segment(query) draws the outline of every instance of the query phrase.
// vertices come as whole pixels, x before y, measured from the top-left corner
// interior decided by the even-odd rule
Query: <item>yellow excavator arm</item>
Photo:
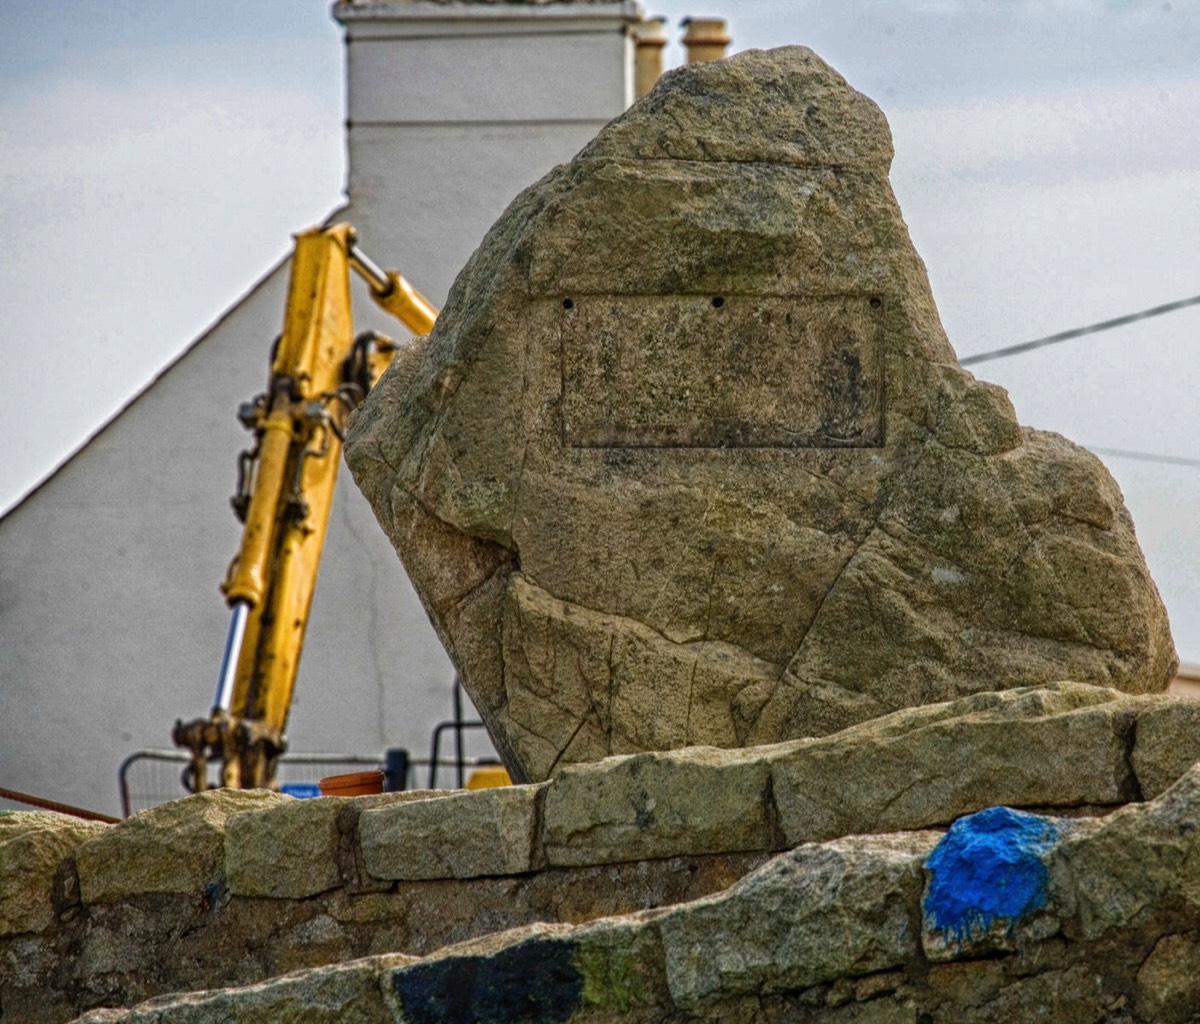
[[[351,268],[367,280],[374,300],[418,335],[430,332],[438,311],[397,273],[382,271],[360,251],[349,224],[309,230],[296,236],[283,330],[273,354],[267,391],[240,409],[240,419],[255,435],[254,447],[242,455],[234,507],[245,524],[241,544],[222,588],[232,613],[212,711],[208,718],[175,723],[174,741],[192,752],[192,788],[198,791],[208,787],[208,762],[215,758],[221,762],[221,786],[255,789],[274,785],[276,760],[286,747],[284,734],[340,462],[345,419],[390,362],[396,344],[373,332],[354,338],[350,291]]]

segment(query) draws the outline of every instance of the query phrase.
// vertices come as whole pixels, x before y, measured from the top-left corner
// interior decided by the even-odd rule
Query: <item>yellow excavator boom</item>
[[[276,760],[286,747],[285,730],[341,458],[341,441],[346,417],[389,363],[396,344],[373,333],[354,338],[350,289],[351,268],[367,280],[374,300],[418,335],[430,332],[438,311],[399,274],[380,270],[358,249],[352,227],[340,224],[299,233],[295,240],[283,330],[273,354],[267,391],[241,409],[242,422],[256,434],[253,450],[243,454],[238,492],[232,502],[244,520],[243,539],[222,588],[232,613],[212,712],[208,718],[175,723],[174,740],[192,752],[192,787],[198,791],[208,787],[208,760],[220,759],[223,787],[262,788],[274,784]]]

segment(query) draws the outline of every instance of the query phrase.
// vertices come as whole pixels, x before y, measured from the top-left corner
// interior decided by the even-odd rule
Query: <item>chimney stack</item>
[[[689,17],[681,22],[686,31],[682,41],[687,50],[687,63],[694,63],[722,59],[731,41],[724,19]]]
[[[642,21],[633,25],[632,30],[635,42],[635,86],[637,98],[646,95],[653,87],[663,70],[663,49],[667,42],[664,17],[657,17]]]

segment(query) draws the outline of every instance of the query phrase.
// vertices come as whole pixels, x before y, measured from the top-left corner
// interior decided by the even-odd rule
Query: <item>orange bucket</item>
[[[321,794],[325,796],[350,796],[378,794],[383,792],[384,774],[383,770],[371,770],[327,777],[319,780],[318,785]]]

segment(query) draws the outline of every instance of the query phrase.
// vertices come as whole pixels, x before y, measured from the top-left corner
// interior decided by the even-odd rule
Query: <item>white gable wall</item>
[[[210,706],[228,613],[216,588],[239,541],[239,528],[228,506],[237,454],[250,438],[235,421],[236,406],[265,386],[269,348],[282,323],[287,266],[273,271],[175,364],[0,524],[0,786],[118,814],[116,767],[127,754],[146,747],[167,747],[174,718],[202,716]],[[379,264],[398,267],[437,304],[484,233],[515,194],[579,148],[632,98],[632,51],[625,28],[638,12],[632,3],[513,5],[393,2],[336,6],[348,30],[350,206],[337,216],[357,225],[364,248]],[[408,746],[418,757],[427,753],[431,727],[450,713],[450,666],[372,512],[345,472],[334,507],[289,729],[291,748],[379,754],[387,746]],[[403,334],[393,320],[374,310],[358,289],[358,325]]]

